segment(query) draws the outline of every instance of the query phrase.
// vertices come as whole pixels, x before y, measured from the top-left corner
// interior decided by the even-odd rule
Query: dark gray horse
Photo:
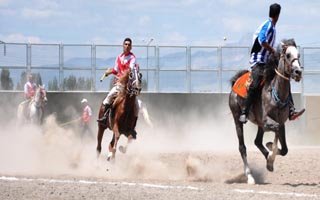
[[[295,43],[293,39],[288,40],[283,40],[277,49],[277,53],[269,58],[266,69],[268,69],[265,73],[265,82],[261,92],[254,101],[248,116],[249,120],[258,126],[258,131],[255,140],[255,144],[265,157],[267,161],[267,168],[269,171],[273,171],[273,164],[277,154],[284,156],[287,154],[288,150],[286,142],[285,129],[285,123],[289,116],[290,86],[290,82],[291,78],[298,82],[299,82],[302,76],[302,68],[299,61],[299,54]],[[235,92],[231,91],[229,97],[229,106],[232,112],[239,142],[239,149],[244,165],[245,176],[246,174],[249,184],[254,184],[255,182],[248,165],[247,158],[246,147],[244,142],[243,129],[243,125],[239,120],[241,110],[244,105],[244,99],[236,94]],[[263,145],[263,136],[265,131],[273,131],[275,135],[274,141],[266,144],[268,151]],[[241,70],[231,80],[232,86],[238,78],[248,70]],[[278,149],[278,140],[280,141],[281,149]]]

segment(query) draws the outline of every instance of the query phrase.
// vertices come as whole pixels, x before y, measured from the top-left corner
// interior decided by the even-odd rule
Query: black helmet
[[[271,5],[270,6],[269,13],[269,17],[273,18],[274,17],[279,16],[281,10],[281,6],[279,4],[275,3]]]

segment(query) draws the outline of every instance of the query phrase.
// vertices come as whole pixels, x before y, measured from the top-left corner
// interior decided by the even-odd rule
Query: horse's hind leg
[[[272,151],[270,151],[268,156],[267,159],[267,169],[272,172],[274,170],[273,166],[275,159],[275,158],[279,151],[278,146],[278,140],[279,132],[275,132],[275,136],[274,141],[272,145]]]
[[[97,145],[96,149],[97,153],[97,157],[99,157],[101,153],[101,148],[102,150],[101,144],[103,136],[105,129],[103,128],[99,125],[98,128],[97,141]]]
[[[123,146],[119,146],[119,151],[122,153],[126,153],[128,146],[132,141],[134,139],[132,135],[129,135],[127,141],[126,145]]]
[[[239,122],[237,117],[234,117],[235,125],[236,123],[236,128],[239,144],[239,149],[244,165],[244,170],[246,177],[247,175],[248,180],[248,184],[255,184],[255,181],[251,173],[251,171],[248,164],[247,160],[247,156],[246,147],[244,142],[243,129],[243,124]]]
[[[255,144],[257,147],[262,153],[267,160],[267,158],[269,153],[267,149],[263,146],[263,141],[264,131],[262,127],[258,127],[258,131],[254,142],[255,142]]]

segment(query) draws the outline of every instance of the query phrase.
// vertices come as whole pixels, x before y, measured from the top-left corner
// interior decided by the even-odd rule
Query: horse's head
[[[130,95],[130,96],[135,95],[139,95],[141,90],[141,82],[142,74],[140,73],[138,68],[135,68],[128,70],[118,79],[118,83],[119,83],[126,88],[126,93]]]
[[[46,103],[48,101],[46,95],[46,91],[44,85],[43,86],[39,85],[37,88],[35,93],[34,100],[37,103],[35,104],[41,105],[39,104]]]
[[[141,91],[141,83],[142,75],[139,71],[138,67],[134,67],[136,68],[131,69],[129,74],[129,78],[128,85],[129,93],[132,95],[139,95]]]
[[[300,58],[299,52],[296,45],[294,40],[292,39],[288,40],[283,40],[281,44],[281,55],[280,59],[283,59],[283,63],[279,63],[281,66],[282,64],[284,68],[283,71],[285,75],[286,76],[290,77],[296,81],[298,82],[301,80],[302,76],[302,71],[303,67],[300,64],[299,58]]]

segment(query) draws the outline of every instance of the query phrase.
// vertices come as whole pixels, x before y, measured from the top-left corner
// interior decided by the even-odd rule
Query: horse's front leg
[[[280,127],[280,124],[268,116],[264,116],[264,121],[263,119],[264,125],[264,129],[265,131],[269,131],[278,132]]]
[[[110,160],[115,158],[115,155],[118,141],[120,137],[120,134],[119,129],[117,124],[114,124],[113,131],[113,136],[112,140],[109,145],[109,152],[107,160],[110,161]]]
[[[278,154],[283,155],[281,156],[285,156],[288,152],[288,148],[286,142],[285,130],[285,126],[284,124],[280,127],[279,134],[279,140],[281,145],[281,149],[278,150]]]
[[[133,138],[134,139],[132,135],[129,135],[128,138],[126,145],[122,146],[119,146],[119,151],[122,153],[126,153],[128,145],[132,142]]]
[[[263,146],[263,140],[264,132],[263,128],[259,126],[258,129],[258,131],[254,142],[257,147],[262,153],[267,160],[267,158],[269,153],[267,149]]]
[[[285,132],[285,126],[284,124],[280,126],[279,133],[279,140],[281,145],[281,149],[278,148],[277,155],[280,155],[285,156],[288,152],[288,148],[287,148]],[[272,142],[268,142],[266,145],[270,152],[271,151],[272,151],[273,144]]]

